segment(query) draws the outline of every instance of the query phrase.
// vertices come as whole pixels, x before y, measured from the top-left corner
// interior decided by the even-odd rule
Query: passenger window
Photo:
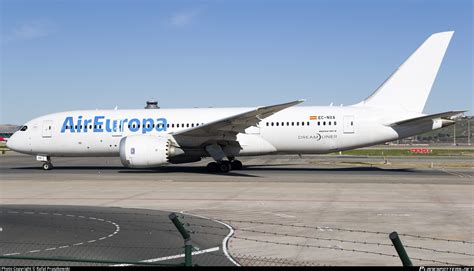
[[[294,126],[294,122],[293,123],[292,121],[291,126]]]
[[[353,126],[353,121],[351,121],[351,126]]]
[[[330,122],[329,120],[328,125],[331,125],[331,121]]]
[[[274,123],[272,121],[271,126],[274,126]]]
[[[320,126],[320,122],[318,120],[317,125]]]
[[[324,127],[326,124],[325,120],[323,123]]]
[[[279,124],[280,123],[276,122],[276,126],[279,126]]]
[[[189,127],[189,123],[185,125],[187,126],[186,127],[188,128]]]
[[[310,122],[307,122],[307,126],[310,126]]]
[[[301,125],[304,126],[306,124],[303,122],[301,122]]]
[[[296,125],[299,126],[299,122],[296,122]]]
[[[334,121],[334,125],[337,125],[336,121]]]

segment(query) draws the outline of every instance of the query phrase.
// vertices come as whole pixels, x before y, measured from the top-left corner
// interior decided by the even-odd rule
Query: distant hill
[[[431,144],[435,143],[440,144],[454,144],[454,128],[456,131],[456,144],[468,144],[468,136],[469,132],[471,133],[471,143],[474,143],[474,137],[473,139],[474,131],[474,116],[467,116],[457,120],[455,125],[450,126],[446,127],[433,131],[428,132],[414,137],[406,138],[408,139],[399,140],[399,143],[426,143]],[[470,131],[468,129],[468,122],[470,122]]]

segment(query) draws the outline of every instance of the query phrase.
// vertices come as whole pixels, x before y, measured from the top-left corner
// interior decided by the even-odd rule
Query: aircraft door
[[[42,137],[45,138],[50,138],[52,137],[53,121],[51,120],[45,120],[43,121],[42,130]]]
[[[344,127],[343,128],[344,133],[347,134],[354,133],[354,124],[355,124],[354,120],[354,116],[344,116],[343,123]]]

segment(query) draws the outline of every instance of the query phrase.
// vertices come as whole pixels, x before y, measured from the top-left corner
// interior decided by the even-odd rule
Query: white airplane
[[[37,160],[44,162],[43,169],[48,170],[52,169],[51,157],[77,156],[90,157],[120,156],[123,165],[132,168],[150,168],[168,164],[195,162],[210,156],[216,161],[206,165],[209,171],[227,172],[233,169],[242,169],[242,163],[235,159],[240,156],[274,154],[322,154],[358,148],[400,139],[454,124],[454,116],[466,111],[452,111],[429,115],[422,113],[441,63],[454,32],[433,33],[371,96],[361,102],[350,106],[296,107],[302,100],[268,106],[248,108],[141,109],[135,110],[93,110],[64,112],[46,115],[29,121],[7,141],[7,146],[14,151],[37,156]]]

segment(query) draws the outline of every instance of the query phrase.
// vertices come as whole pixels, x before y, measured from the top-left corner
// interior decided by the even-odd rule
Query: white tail
[[[365,106],[391,108],[396,108],[408,111],[420,113],[422,112],[444,56],[451,39],[454,31],[442,32],[433,34],[392,74],[376,91],[359,105]]]

